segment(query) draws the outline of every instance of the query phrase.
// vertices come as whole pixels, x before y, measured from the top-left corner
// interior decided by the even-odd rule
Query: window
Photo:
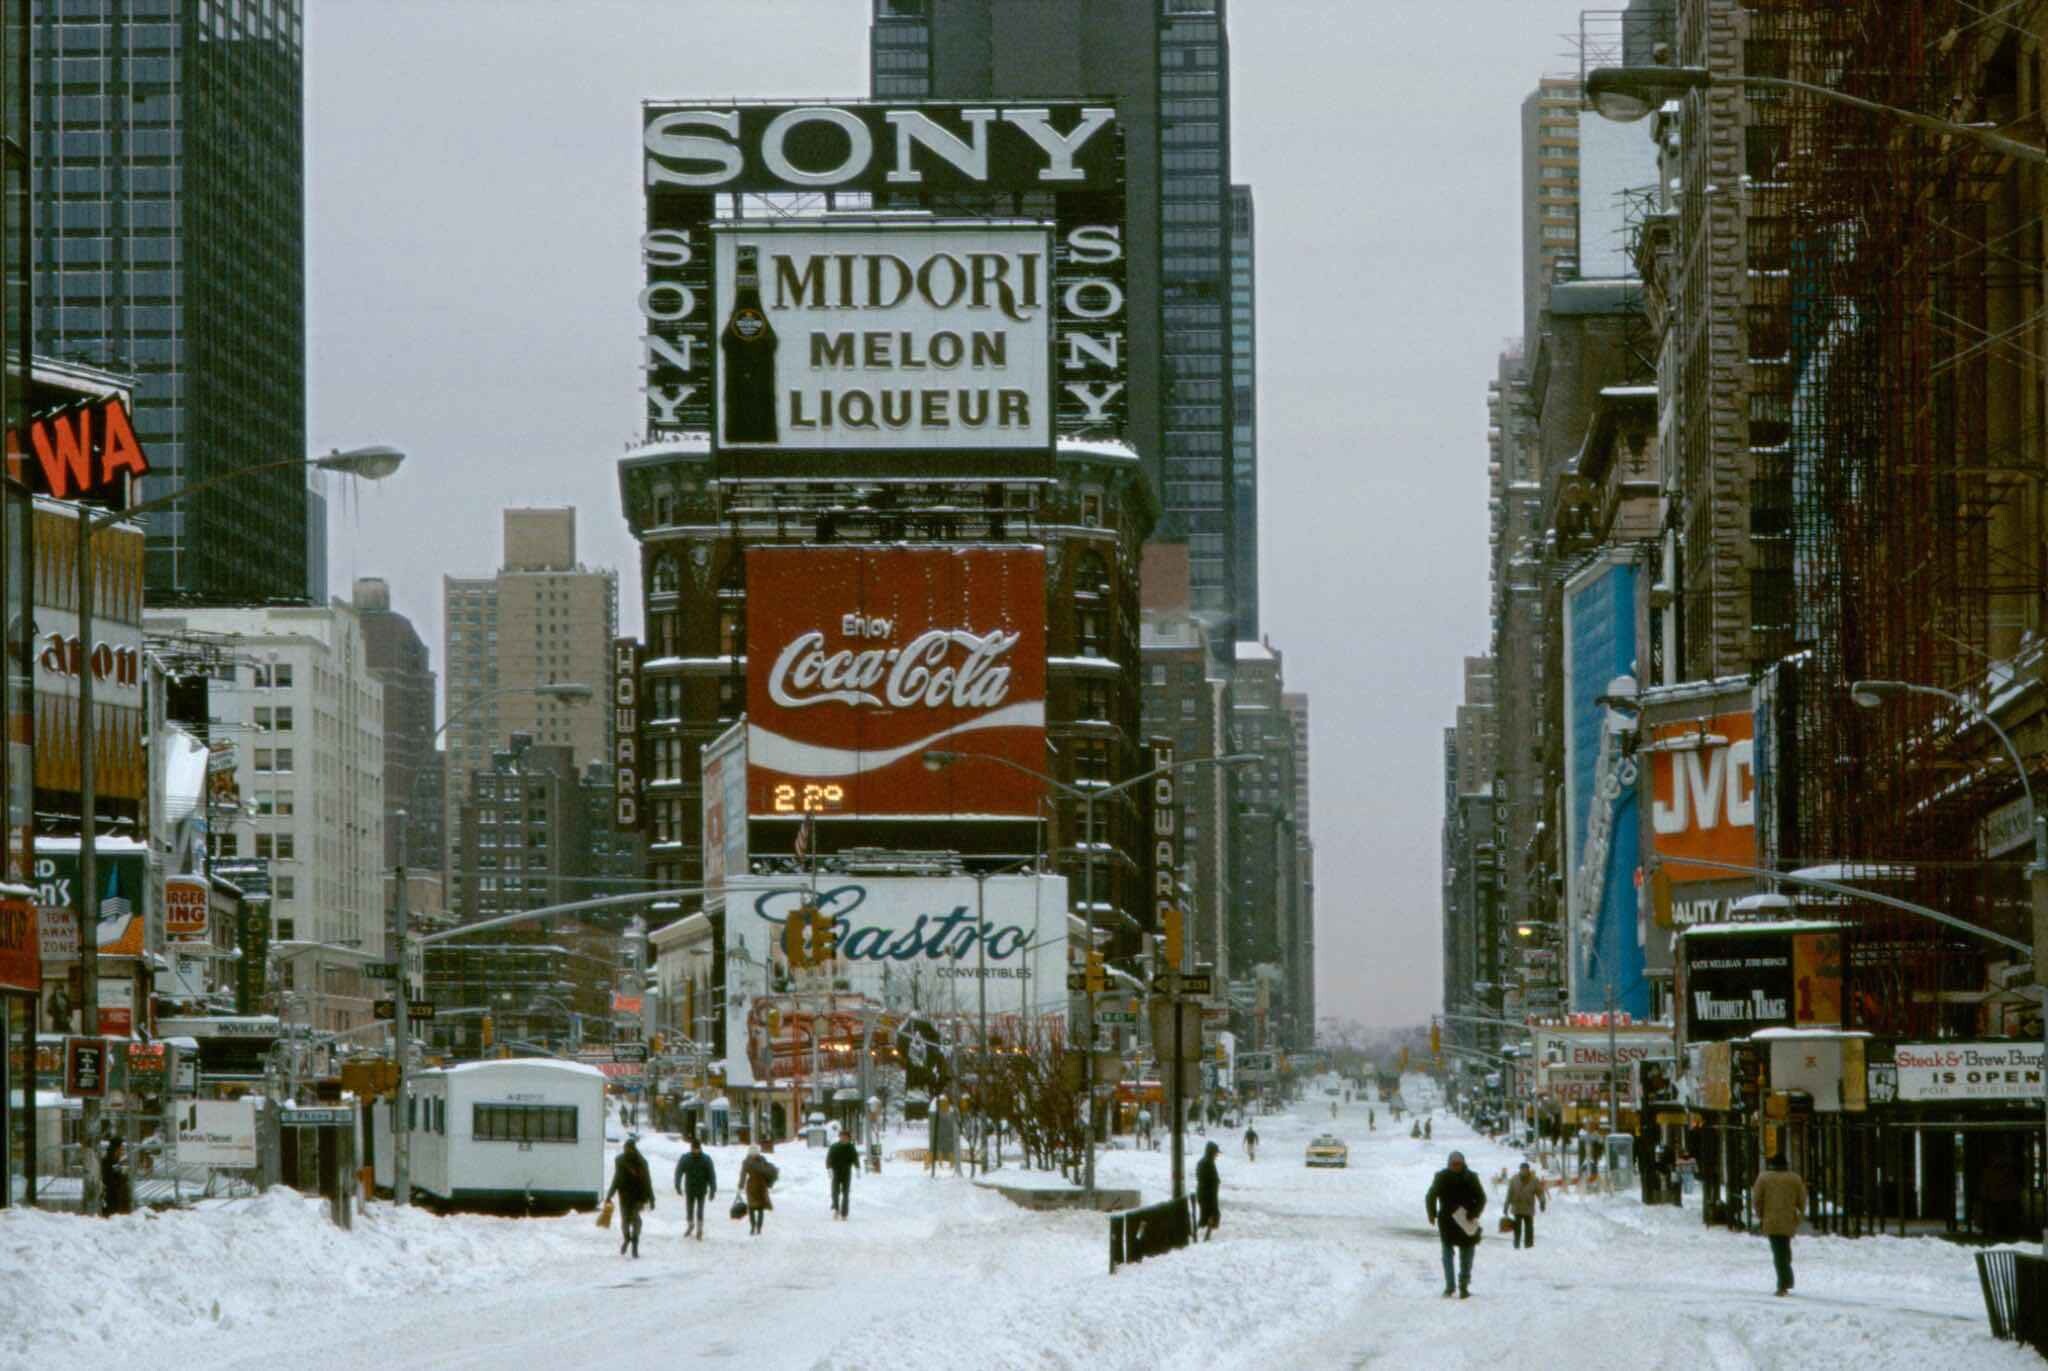
[[[272,880],[273,894],[274,898],[280,901],[295,899],[295,877],[287,875],[273,875]]]
[[[473,1139],[478,1141],[555,1142],[577,1142],[578,1111],[575,1106],[508,1104],[480,1104],[473,1106]]]
[[[272,724],[272,711],[270,707],[255,707],[254,712],[254,730],[260,732],[267,732],[271,730]]]
[[[295,811],[294,791],[289,790],[274,791],[274,811],[277,815],[286,816],[292,815]]]
[[[255,856],[260,859],[268,859],[273,856],[274,846],[274,836],[266,833],[260,833],[255,836]]]
[[[276,707],[274,714],[274,726],[277,731],[291,731],[293,727],[293,708],[289,706]]]
[[[295,836],[290,833],[275,834],[275,855],[280,860],[295,860]]]
[[[274,754],[274,771],[278,773],[290,773],[293,769],[293,748],[277,748]]]
[[[281,917],[276,920],[278,941],[295,941],[295,920]],[[289,972],[289,966],[285,969]]]
[[[259,773],[269,773],[273,771],[274,765],[274,754],[272,749],[264,748],[256,748],[254,752],[253,769]]]
[[[293,666],[288,663],[277,663],[272,670],[272,683],[274,688],[283,689],[291,688],[293,684]]]
[[[1150,684],[1155,687],[1165,687],[1168,683],[1168,666],[1155,664],[1150,669]]]

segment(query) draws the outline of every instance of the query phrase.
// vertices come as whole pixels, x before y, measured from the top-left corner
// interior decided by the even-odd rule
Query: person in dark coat
[[[1445,1281],[1444,1297],[1468,1298],[1472,1263],[1481,1232],[1480,1218],[1488,1200],[1477,1175],[1468,1169],[1462,1152],[1452,1151],[1446,1167],[1435,1175],[1424,1202],[1429,1221],[1438,1228]]]
[[[1220,1152],[1220,1146],[1212,1140],[1206,1146],[1204,1154],[1196,1169],[1196,1188],[1198,1208],[1198,1227],[1204,1241],[1212,1237],[1220,1222],[1220,1179],[1216,1159]]]
[[[759,1235],[763,1229],[765,1214],[772,1206],[769,1192],[779,1177],[779,1170],[761,1152],[757,1146],[751,1147],[741,1169],[740,1182],[746,1202],[751,1235]]]
[[[715,1167],[710,1156],[703,1151],[701,1137],[693,1135],[688,1152],[678,1159],[674,1180],[676,1192],[686,1198],[686,1237],[692,1236],[701,1241],[704,1237],[704,1215],[707,1196],[716,1196],[717,1186]]]
[[[859,1165],[859,1150],[843,1130],[827,1152],[825,1162],[831,1178],[831,1204],[835,1220],[848,1219],[851,1177]]]
[[[613,1177],[605,1198],[608,1202],[616,1195],[622,1215],[620,1255],[629,1252],[637,1260],[641,1226],[640,1209],[654,1207],[654,1192],[647,1163],[637,1148],[637,1136],[629,1135],[615,1164]]]
[[[131,1213],[132,1207],[132,1191],[124,1141],[117,1136],[109,1140],[100,1156],[102,1215],[109,1216]]]
[[[1244,1137],[1244,1145],[1248,1161],[1255,1161],[1256,1150],[1259,1140],[1259,1136],[1254,1126],[1248,1125]]]

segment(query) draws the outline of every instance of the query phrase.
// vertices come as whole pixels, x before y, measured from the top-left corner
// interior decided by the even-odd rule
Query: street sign
[[[1130,1011],[1106,1010],[1098,1013],[1097,1023],[1104,1026],[1135,1025],[1138,1020],[1137,1013]]]
[[[398,964],[394,962],[366,963],[363,968],[363,973],[367,978],[385,980],[394,980],[398,978]]]
[[[620,1042],[613,1045],[611,1054],[613,1062],[630,1063],[645,1063],[648,1059],[648,1047],[646,1043],[632,1042]]]
[[[1178,1056],[1181,1061],[1199,1060],[1202,1044],[1200,1006],[1184,1002],[1177,1003],[1167,997],[1151,1000],[1149,1007],[1154,1054],[1162,1062],[1174,1059],[1176,1055],[1174,1010],[1178,1009],[1180,1018]]]
[[[68,1037],[65,1041],[65,1076],[64,1095],[68,1098],[97,1098],[106,1095],[108,1061],[106,1043],[101,1038]]]
[[[281,1112],[280,1123],[288,1127],[333,1126],[351,1125],[356,1115],[352,1108],[301,1108],[286,1107]]]
[[[408,1004],[408,1017],[415,1021],[435,1018],[435,1006],[433,1002],[414,1001]],[[381,1022],[395,1019],[396,1009],[396,1000],[387,1000],[374,1001],[373,1010],[373,1017]]]
[[[1178,993],[1185,996],[1206,996],[1213,993],[1213,975],[1209,973],[1180,973],[1178,977]],[[1175,973],[1169,973],[1153,978],[1150,989],[1156,994],[1167,995],[1175,993]]]

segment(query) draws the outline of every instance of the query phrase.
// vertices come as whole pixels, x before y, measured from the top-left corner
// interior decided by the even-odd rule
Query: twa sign
[[[1666,878],[1674,883],[1730,879],[1734,873],[1686,864],[1685,858],[1694,857],[1749,866],[1756,865],[1755,815],[1756,809],[1752,716],[1744,710],[1696,720],[1651,725],[1652,844]]]
[[[1039,789],[1030,779],[998,763],[960,762],[936,774],[923,767],[922,753],[931,748],[992,754],[1039,770],[1044,766],[1045,649],[1043,552],[1034,548],[849,547],[761,548],[748,551],[748,810],[757,816],[981,814],[1030,816],[1037,811]]]
[[[26,442],[19,430],[9,430],[6,436],[6,457],[9,474],[36,491],[61,499],[104,496],[115,490],[124,477],[140,478],[148,473],[150,466],[131,424],[126,404],[118,398],[96,400],[36,418],[30,422]]]

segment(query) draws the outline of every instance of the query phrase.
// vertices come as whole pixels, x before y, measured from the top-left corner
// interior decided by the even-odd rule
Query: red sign
[[[40,994],[41,984],[39,936],[35,904],[28,899],[0,899],[0,988],[24,991],[30,994]]]
[[[7,431],[5,445],[8,473],[37,491],[63,500],[108,494],[123,477],[139,478],[149,473],[150,465],[133,430],[125,403],[116,397],[90,401],[30,420],[26,444],[18,430]]]
[[[758,548],[747,552],[749,812],[758,817],[790,817],[812,814],[1032,816],[1044,791],[1039,781],[999,763],[962,760],[934,773],[922,763],[927,749],[992,755],[1038,771],[1045,768],[1045,555],[1037,548],[846,547]]]
[[[193,876],[168,876],[164,883],[165,911],[165,933],[169,938],[205,938],[208,930],[208,884],[204,878]]]
[[[1652,797],[1652,840],[1664,877],[1672,883],[1724,880],[1740,874],[1688,864],[1683,859],[1693,857],[1747,866],[1757,865],[1755,815],[1756,795],[1752,714],[1745,710],[1698,720],[1652,724],[1650,730]]]

